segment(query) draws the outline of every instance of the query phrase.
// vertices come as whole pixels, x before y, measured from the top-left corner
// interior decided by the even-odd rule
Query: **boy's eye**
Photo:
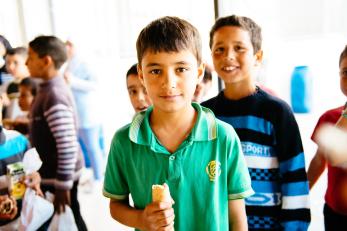
[[[133,89],[128,91],[130,96],[136,95],[137,94],[137,90]]]
[[[235,51],[243,51],[245,49],[243,47],[239,46],[235,46],[234,50],[235,48]]]
[[[152,74],[157,75],[161,73],[162,72],[158,69],[154,69],[149,72]]]
[[[188,71],[188,68],[180,67],[178,69],[177,67],[177,72],[182,73]]]
[[[224,48],[222,47],[217,47],[214,51],[215,54],[222,54],[224,52]]]
[[[344,70],[340,71],[341,78],[342,77],[347,78],[347,70]]]

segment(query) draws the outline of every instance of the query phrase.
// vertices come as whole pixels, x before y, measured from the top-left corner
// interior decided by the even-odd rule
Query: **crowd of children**
[[[210,31],[210,46],[213,64],[211,68],[202,61],[201,40],[198,30],[186,20],[169,16],[156,19],[141,30],[136,42],[137,62],[130,67],[126,74],[126,84],[130,101],[135,113],[130,123],[116,131],[111,144],[104,177],[100,167],[102,150],[95,156],[88,154],[96,179],[104,178],[103,195],[110,199],[110,215],[118,222],[140,230],[308,230],[311,221],[309,192],[328,165],[328,185],[325,197],[324,217],[326,230],[347,230],[347,178],[346,170],[335,166],[331,166],[325,155],[325,150],[319,147],[306,173],[305,155],[298,126],[290,106],[284,101],[260,88],[254,80],[263,57],[261,28],[251,18],[233,15],[217,19]],[[93,149],[99,149],[99,124],[83,127],[78,121],[86,107],[83,100],[92,86],[88,81],[96,81],[88,74],[77,76],[86,70],[78,64],[74,70],[74,61],[66,50],[72,49],[72,43],[64,43],[56,36],[39,36],[30,42],[28,50],[23,47],[13,48],[3,45],[3,55],[6,69],[1,72],[12,75],[14,80],[1,85],[0,109],[5,116],[0,131],[0,160],[3,166],[21,158],[30,145],[36,148],[43,163],[38,174],[31,176],[35,183],[29,186],[37,189],[39,184],[43,192],[50,191],[55,195],[54,206],[57,213],[65,212],[65,205],[71,206],[78,230],[88,230],[81,215],[78,199],[78,184],[84,162],[80,146],[95,144]],[[315,133],[322,124],[331,123],[346,130],[347,120],[346,105],[328,111],[321,116],[312,135],[312,140],[316,141]],[[339,57],[341,91],[347,96],[347,45]],[[212,68],[224,84],[225,88],[214,97],[203,102],[212,83]],[[170,191],[170,200],[152,201],[152,185],[162,185]],[[0,228],[16,220],[20,213],[21,201],[13,201],[17,205],[12,215],[5,218],[0,216]],[[70,65],[63,76],[59,70],[67,60]],[[5,188],[1,188],[0,201],[8,198]],[[49,220],[38,230],[47,230]],[[16,143],[7,150],[5,143]],[[88,132],[93,141],[88,138],[81,140]],[[7,168],[1,168],[2,176]],[[13,131],[7,129],[15,129],[23,134]],[[5,111],[1,110],[4,103]]]

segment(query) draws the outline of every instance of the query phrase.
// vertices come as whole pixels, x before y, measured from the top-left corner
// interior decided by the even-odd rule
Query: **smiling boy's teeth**
[[[229,66],[227,67],[222,68],[227,71],[231,71],[236,68]]]

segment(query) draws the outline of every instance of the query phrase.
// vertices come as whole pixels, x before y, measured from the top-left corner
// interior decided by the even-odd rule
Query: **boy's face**
[[[25,64],[25,57],[22,57],[24,56],[17,54],[13,54],[15,55],[6,55],[6,69],[8,73],[12,75],[15,79],[19,79],[30,76],[29,75],[29,72]]]
[[[31,92],[31,89],[28,87],[19,85],[19,91],[20,95],[18,101],[18,103],[22,111],[29,111],[34,97]]]
[[[347,95],[347,57],[346,57],[342,59],[340,66],[340,86],[341,90],[346,97]]]
[[[154,110],[159,110],[168,113],[176,112],[187,109],[191,105],[191,101],[197,84],[202,76],[204,69],[204,65],[202,64],[198,66],[197,59],[190,50],[183,50],[178,52],[160,52],[154,53],[150,51],[145,52],[141,64],[139,67],[139,77],[143,82],[152,101],[154,106]]]
[[[35,78],[39,78],[43,77],[43,71],[45,68],[45,62],[44,58],[40,58],[36,52],[29,47],[28,53],[28,57],[26,61],[26,64],[30,73],[30,76]]]
[[[243,81],[251,81],[251,77],[253,76],[254,67],[260,64],[262,57],[262,52],[260,49],[255,55],[253,48],[250,37],[249,32],[239,27],[233,26],[223,26],[216,31],[213,36],[213,43],[211,48],[213,61],[215,69],[219,77],[221,77],[225,84],[230,84],[237,83]]]
[[[141,82],[138,75],[132,74],[130,74],[127,78],[127,87],[130,100],[135,112],[138,112],[146,110],[152,103],[143,84]]]

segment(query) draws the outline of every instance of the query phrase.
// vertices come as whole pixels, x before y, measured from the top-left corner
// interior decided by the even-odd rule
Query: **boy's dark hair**
[[[249,32],[249,34],[254,51],[254,54],[260,50],[261,50],[262,38],[261,30],[260,26],[256,24],[253,20],[247,17],[234,15],[230,15],[232,16],[228,16],[217,19],[210,32],[210,40],[209,45],[211,49],[212,46],[214,33],[220,28],[224,26],[234,26],[239,27]]]
[[[23,86],[29,88],[30,88],[31,93],[33,96],[37,96],[36,95],[38,89],[38,85],[36,81],[28,77],[29,78],[24,78],[19,84],[19,86]]]
[[[12,45],[11,47],[10,43],[4,36],[0,35],[0,44],[1,42],[4,46],[6,50],[6,54],[8,50],[12,48]]]
[[[40,58],[44,57],[45,56],[50,56],[52,59],[56,69],[59,69],[64,63],[67,59],[67,55],[66,48],[65,44],[58,38],[54,36],[41,36],[37,37],[29,43],[29,47],[35,52],[37,53]]]
[[[205,83],[209,81],[212,81],[212,73],[210,69],[206,66],[205,69],[203,77],[203,82],[205,82]]]
[[[138,75],[137,67],[137,63],[133,64],[127,72],[126,74],[126,78],[128,78],[129,75]]]
[[[344,48],[344,49],[340,55],[339,62],[339,66],[340,66],[343,59],[347,57],[347,44]]]
[[[17,48],[12,48],[7,51],[7,55],[19,55],[26,58],[28,53],[28,52],[27,48],[23,47],[15,47]]]
[[[177,17],[166,16],[153,21],[142,30],[139,35],[136,43],[138,63],[141,65],[142,58],[147,51],[153,52],[155,53],[163,51],[166,52],[178,52],[182,50],[187,49],[191,50],[195,56],[199,65],[200,65],[201,61],[201,40],[200,35],[197,29],[192,25],[188,22],[184,20]]]

